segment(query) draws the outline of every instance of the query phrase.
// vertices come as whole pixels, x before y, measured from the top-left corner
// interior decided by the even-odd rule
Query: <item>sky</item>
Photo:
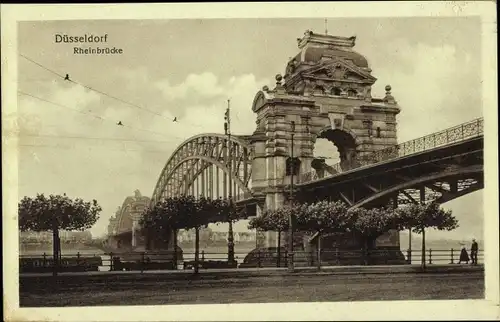
[[[19,197],[51,193],[98,200],[103,209],[100,219],[91,230],[94,236],[104,235],[110,218],[126,197],[138,189],[145,195],[151,195],[160,173],[170,155],[181,142],[194,135],[205,132],[223,133],[223,118],[227,99],[232,99],[232,133],[237,134],[251,134],[255,129],[255,115],[250,108],[256,93],[266,84],[273,89],[275,74],[284,74],[287,61],[299,52],[296,40],[308,29],[322,34],[325,29],[324,19],[228,19],[194,20],[112,20],[21,22],[18,26],[18,50],[20,54],[59,74],[69,74],[72,80],[119,99],[114,99],[63,79],[24,58],[19,57],[18,80],[18,107],[17,124],[14,115],[9,116],[10,126],[19,130]],[[341,36],[357,36],[355,50],[367,58],[377,80],[372,90],[372,96],[383,97],[388,83],[402,110],[398,117],[398,141],[403,142],[471,120],[482,116],[480,19],[472,18],[406,18],[333,18],[328,20],[328,33]],[[453,210],[461,225],[453,232],[428,232],[427,238],[483,239],[483,192],[479,191],[442,205]],[[122,55],[73,55],[74,44],[55,43],[55,34],[80,35],[108,35],[107,47],[122,48]],[[335,148],[319,141],[315,154],[336,156]],[[235,231],[246,231],[246,221],[235,225]],[[223,224],[214,229],[225,229]],[[120,120],[125,126],[116,126]],[[180,122],[172,123],[175,116]]]

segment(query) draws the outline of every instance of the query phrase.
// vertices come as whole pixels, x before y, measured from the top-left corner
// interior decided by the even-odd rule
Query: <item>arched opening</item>
[[[341,89],[337,87],[335,87],[331,90],[331,94],[335,96],[340,96],[341,94]]]
[[[314,93],[317,94],[323,94],[325,90],[324,89],[322,86],[316,86],[314,89]]]
[[[317,137],[313,152],[314,159],[310,166],[317,172],[319,177],[323,177],[329,174],[334,174],[340,171],[345,171],[350,169],[355,165],[356,159],[356,146],[355,139],[348,133],[344,131],[336,129],[335,130],[329,129],[322,132]],[[332,148],[332,143],[337,148],[337,149]]]
[[[357,91],[353,89],[349,89],[347,92],[348,97],[356,97],[357,93]]]

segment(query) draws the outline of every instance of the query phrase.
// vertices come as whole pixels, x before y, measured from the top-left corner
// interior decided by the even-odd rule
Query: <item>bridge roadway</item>
[[[298,196],[306,201],[315,198],[319,200],[327,198],[343,200],[352,207],[357,207],[375,205],[386,205],[397,196],[399,203],[415,202],[419,197],[414,195],[414,191],[405,191],[409,189],[417,189],[421,187],[426,187],[426,196],[429,189],[433,192],[437,202],[442,203],[452,200],[463,195],[483,188],[483,136],[433,149],[365,166],[338,174],[333,176],[297,185]]]
[[[484,188],[483,167],[483,154],[484,142],[482,128],[482,118],[438,133],[401,144],[384,155],[385,151],[378,151],[374,152],[375,162],[320,178],[314,172],[305,174],[299,177],[294,190],[294,195],[297,200],[304,202],[308,202],[327,199],[332,200],[342,200],[352,207],[365,207],[386,205],[390,203],[394,205],[424,202],[434,200],[440,203],[444,203],[464,195]],[[443,140],[442,144],[436,147],[426,147],[429,138],[433,139],[435,146],[438,135],[444,135],[447,139],[458,130],[462,135],[449,140]],[[260,201],[262,203],[264,196],[255,196],[238,201],[241,206],[245,206],[249,209]],[[289,183],[289,177],[280,186],[287,195]],[[465,134],[463,129],[474,125],[473,133]],[[414,144],[420,141],[424,147],[417,151]],[[413,146],[413,150],[408,149],[408,145]]]

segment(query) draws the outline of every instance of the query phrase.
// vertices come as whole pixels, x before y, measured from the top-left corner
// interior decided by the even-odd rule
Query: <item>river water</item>
[[[103,265],[99,267],[99,271],[108,271],[111,264],[110,256],[108,255],[101,249],[83,246],[70,246],[62,244],[61,247],[61,251],[62,257],[76,257],[78,253],[81,256],[99,256],[102,260]],[[20,256],[28,256],[41,257],[45,254],[48,257],[52,256],[52,245],[21,245],[20,252]],[[204,258],[206,260],[227,260],[227,247],[206,247],[200,249],[200,259]],[[245,247],[235,247],[235,258],[238,263],[242,263],[245,257],[253,248],[247,246]],[[183,247],[183,257],[184,261],[192,261],[195,257],[195,248]]]

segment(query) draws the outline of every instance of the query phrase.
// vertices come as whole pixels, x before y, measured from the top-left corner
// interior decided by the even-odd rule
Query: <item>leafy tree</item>
[[[296,204],[283,206],[275,210],[267,211],[261,216],[252,218],[249,224],[249,229],[257,229],[267,231],[286,231],[289,227],[289,217],[293,214],[295,218],[294,227],[296,230],[312,232],[318,234],[318,256],[320,256],[321,246],[321,234],[326,233],[346,232],[350,226],[349,218],[347,215],[347,207],[341,202],[320,201],[320,202],[309,204]],[[282,240],[280,234],[278,240]],[[321,263],[318,259],[318,265]]]
[[[228,199],[219,198],[213,200],[215,212],[210,216],[209,221],[210,223],[225,222],[229,223],[233,223],[239,220],[244,217],[245,212],[244,210],[240,211],[237,208],[235,203]]]
[[[19,227],[21,231],[52,231],[53,235],[53,247],[54,269],[53,274],[56,275],[58,267],[60,246],[59,230],[84,230],[92,227],[98,219],[102,209],[95,200],[87,202],[79,198],[71,199],[65,195],[50,195],[47,197],[43,194],[38,194],[34,198],[25,196],[18,204]]]
[[[278,232],[278,266],[280,265],[281,255],[281,232],[288,230],[289,228],[290,215],[294,212],[296,212],[297,208],[289,205],[285,205],[284,207],[281,207],[275,210],[267,210],[260,216],[255,217],[250,220],[248,226],[249,229],[256,229],[262,231],[274,231]]]
[[[154,234],[158,236],[165,236],[164,242],[168,244],[169,237],[173,230],[175,235],[178,229],[195,229],[195,273],[198,273],[200,228],[207,227],[208,223],[227,222],[233,222],[239,219],[242,215],[237,209],[235,205],[227,200],[219,198],[214,200],[208,197],[201,196],[197,199],[192,196],[180,196],[164,199],[152,207],[147,209],[141,219],[140,224],[147,235],[151,236]],[[177,250],[177,239],[174,235],[174,249]]]
[[[436,201],[428,204],[412,204],[399,210],[401,220],[401,225],[402,229],[410,229],[414,232],[422,235],[422,251],[421,264],[423,269],[425,269],[425,228],[433,228],[439,230],[451,231],[459,227],[458,221],[452,214],[452,210],[444,210]]]
[[[206,228],[209,222],[215,211],[215,202],[210,198],[201,196],[193,203],[194,207],[188,222],[189,227],[186,228],[195,228],[195,273],[198,273],[199,267],[199,254],[200,228],[204,227]]]
[[[369,258],[369,253],[375,246],[376,239],[385,233],[392,229],[400,230],[403,224],[402,219],[398,211],[390,207],[383,207],[379,208],[373,208],[369,209],[361,208],[356,208],[349,210],[349,215],[352,221],[352,230],[355,236],[362,241],[364,253],[364,258],[365,264],[368,264]]]
[[[344,232],[350,228],[350,223],[349,218],[347,215],[347,208],[345,204],[339,201],[332,202],[330,201],[321,201],[315,203],[303,206],[303,211],[298,211],[297,222],[297,226],[302,230],[317,233],[329,233]]]
[[[312,232],[317,234],[318,242],[317,253],[318,251],[318,260],[317,262],[319,270],[321,264],[320,260],[321,256],[321,238],[324,233],[343,233],[350,230],[352,225],[352,221],[348,214],[347,208],[345,204],[339,201],[332,202],[330,201],[322,201],[303,206],[302,211],[298,211],[297,222],[297,226],[300,230]]]
[[[172,230],[174,229],[177,218],[176,217],[177,212],[175,199],[170,198],[160,200],[160,201],[144,210],[143,214],[140,219],[139,224],[143,233],[146,237],[146,249],[150,249],[153,239],[160,241],[168,246],[169,241]]]
[[[251,229],[255,229],[263,231],[272,231],[281,232],[287,230],[289,226],[289,219],[290,207],[286,206],[275,210],[268,210],[264,212],[261,216],[254,217],[249,221],[248,228]]]
[[[184,195],[177,197],[173,198],[173,204],[172,208],[173,214],[173,227],[174,239],[173,237],[174,245],[174,254],[176,259],[177,253],[177,231],[180,229],[186,229],[188,230],[196,226],[196,200],[193,196],[189,196]]]
[[[193,228],[195,218],[193,216],[196,209],[196,200],[191,196],[181,196],[177,197],[166,198],[161,200],[151,207],[147,208],[144,212],[139,223],[143,232],[146,236],[148,250],[151,246],[150,243],[153,238],[160,241],[168,247],[172,233],[173,235],[174,263],[177,263],[177,231],[180,229],[188,229]]]

